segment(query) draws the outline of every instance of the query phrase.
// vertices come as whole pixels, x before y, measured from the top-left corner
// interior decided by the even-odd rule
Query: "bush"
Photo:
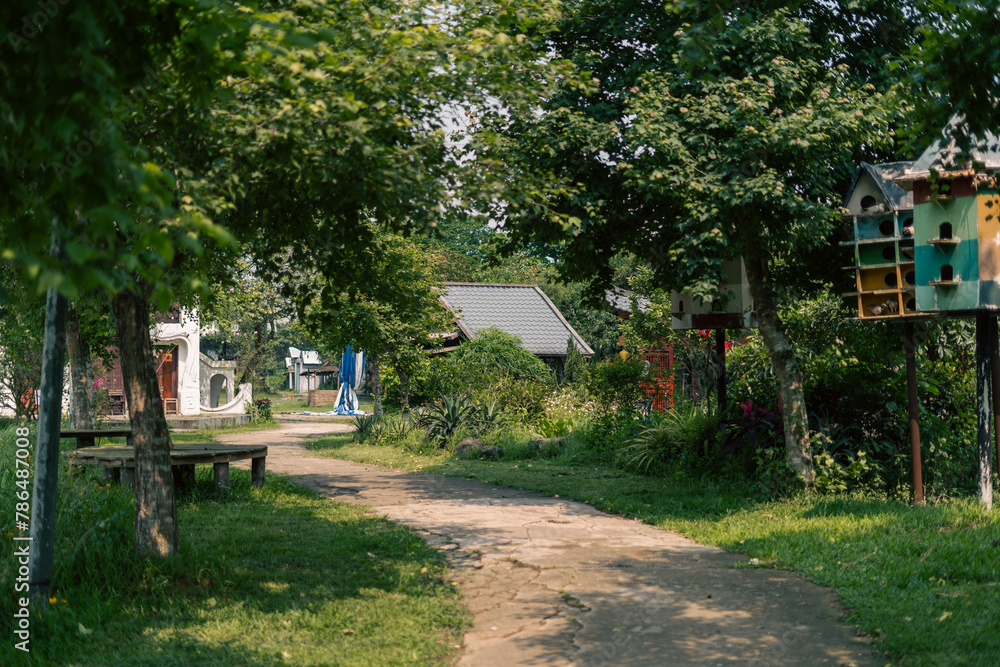
[[[244,404],[245,411],[250,417],[250,422],[268,422],[273,421],[272,406],[270,399],[257,399],[252,402],[248,402]]]
[[[667,412],[654,415],[622,451],[622,461],[626,467],[637,470],[645,474],[664,472],[671,469],[697,469],[711,458],[719,456],[718,438],[720,421],[716,413],[700,405],[692,405],[688,407],[677,407]]]
[[[449,361],[453,366],[463,369],[470,369],[476,373],[481,373],[487,376],[509,378],[515,380],[551,384],[553,379],[551,371],[543,361],[527,350],[523,348],[521,339],[495,328],[488,328],[479,331],[473,339],[464,343],[449,356]]]
[[[597,411],[605,415],[618,412],[630,414],[634,413],[641,397],[641,380],[646,369],[644,362],[637,358],[624,360],[616,356],[591,365],[585,380],[586,389],[596,402]]]

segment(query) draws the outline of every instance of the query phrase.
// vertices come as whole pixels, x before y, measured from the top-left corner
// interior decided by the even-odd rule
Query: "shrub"
[[[696,468],[718,454],[719,417],[715,412],[700,405],[691,405],[687,407],[676,407],[672,410],[652,416],[647,423],[622,452],[622,459],[625,466],[647,474],[654,472],[662,472],[668,469]]]
[[[604,415],[616,412],[634,413],[641,395],[641,380],[646,369],[644,362],[639,358],[624,360],[615,356],[596,364],[592,364],[586,376],[585,385],[588,392],[595,400],[598,411]]]
[[[250,417],[250,422],[266,422],[273,421],[272,406],[270,399],[257,399],[252,402],[248,402],[243,405],[246,412]]]
[[[552,380],[552,372],[541,359],[522,347],[522,342],[520,338],[495,328],[488,328],[479,331],[472,340],[467,341],[449,356],[449,362],[459,368],[472,370],[476,373],[510,378],[520,380],[550,384]]]

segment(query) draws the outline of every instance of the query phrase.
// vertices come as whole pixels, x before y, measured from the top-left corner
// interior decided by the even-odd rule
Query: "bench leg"
[[[116,484],[121,484],[121,468],[115,467],[105,467],[104,469],[105,481],[112,482]]]
[[[125,485],[134,486],[135,482],[135,467],[124,467],[119,469],[120,471],[120,479],[121,483]]]
[[[172,467],[175,489],[179,492],[194,486],[195,478],[194,464],[184,464],[182,465],[175,465]]]
[[[214,483],[217,488],[230,489],[229,462],[213,463],[214,475]]]
[[[255,487],[259,488],[263,487],[265,478],[266,458],[262,456],[251,459],[251,464],[252,482]]]

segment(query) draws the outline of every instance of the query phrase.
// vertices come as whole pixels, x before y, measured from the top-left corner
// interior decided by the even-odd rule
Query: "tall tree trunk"
[[[367,361],[369,370],[371,374],[371,393],[373,400],[373,409],[374,415],[379,417],[383,416],[382,395],[382,385],[380,375],[380,357],[372,355]]]
[[[69,359],[71,402],[70,426],[74,428],[87,429],[93,428],[93,416],[90,389],[87,378],[87,369],[89,358],[89,349],[86,342],[81,338],[78,311],[74,308],[68,311],[66,323],[66,343]]]
[[[410,410],[409,405],[410,375],[397,365],[396,371],[400,381],[400,393],[401,413],[404,420],[408,420]]]
[[[767,254],[755,226],[742,221],[737,221],[737,233],[742,256],[745,263],[748,282],[758,322],[759,332],[770,354],[778,385],[785,438],[786,461],[798,474],[806,484],[811,484],[814,478],[802,374],[792,345],[787,336],[777,311],[774,295],[768,279]]]
[[[178,532],[174,485],[170,457],[170,439],[155,371],[155,362],[150,334],[148,295],[138,286],[135,292],[126,290],[113,297],[111,303],[114,315],[124,383],[125,396],[128,404],[135,452],[135,489],[136,501],[134,547],[138,555],[168,557],[178,550]]]
[[[53,288],[49,287],[46,302],[39,413],[33,493],[30,522],[30,537],[34,547],[29,550],[29,593],[44,611],[46,605],[53,569],[59,451],[65,353],[65,333],[66,299]],[[58,259],[61,255],[61,246],[53,232],[51,254]]]

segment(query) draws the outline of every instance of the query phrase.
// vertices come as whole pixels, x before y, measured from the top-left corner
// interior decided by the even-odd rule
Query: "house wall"
[[[197,311],[184,311],[178,323],[158,323],[154,325],[151,334],[155,345],[177,345],[178,365],[178,412],[183,415],[197,415],[201,413],[200,398],[200,337]]]

